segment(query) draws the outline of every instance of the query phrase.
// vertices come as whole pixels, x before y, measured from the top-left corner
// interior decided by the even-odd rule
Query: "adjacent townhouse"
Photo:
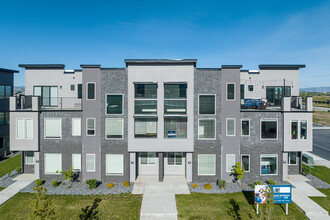
[[[16,73],[19,71],[8,69],[0,68],[0,158],[9,154],[9,104],[9,100],[10,96],[13,96],[14,84],[14,73]]]
[[[23,64],[18,66],[25,68],[26,80],[25,97],[21,97],[21,108],[17,107],[14,97],[10,99],[10,130],[11,150],[22,151],[24,173],[34,173],[37,178],[49,180],[62,178],[56,171],[72,167],[82,181],[89,179],[97,179],[103,182],[135,181],[140,175],[157,175],[161,182],[166,175],[184,175],[188,182],[217,181],[217,179],[232,180],[231,170],[235,162],[241,162],[246,170],[245,181],[273,179],[279,181],[286,180],[288,174],[297,174],[301,172],[301,151],[312,151],[312,100],[309,96],[305,101],[299,95],[299,69],[305,65],[260,65],[258,70],[242,70],[242,65],[223,65],[219,68],[196,68],[197,59],[126,59],[126,68],[105,68],[100,65],[81,65],[81,69],[66,70],[63,64]]]

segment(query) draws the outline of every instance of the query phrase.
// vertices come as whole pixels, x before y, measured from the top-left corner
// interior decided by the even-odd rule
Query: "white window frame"
[[[300,120],[296,119],[291,119],[290,122],[289,126],[289,130],[290,140],[293,141],[299,141],[300,139]],[[297,122],[297,139],[292,139],[292,135],[291,137],[292,131],[292,122],[295,121]]]
[[[157,153],[153,152],[140,152],[143,153],[155,153],[155,163],[153,164],[149,164],[149,155],[147,158],[147,164],[143,164],[140,162],[142,162],[141,158],[142,158],[140,154],[139,157],[139,165],[142,166],[156,166],[157,162]]]
[[[217,104],[216,99],[217,101],[216,94],[198,94],[198,115],[205,116],[209,116],[207,115],[214,116],[216,115]],[[214,109],[215,107],[214,112],[216,113],[212,114],[200,114],[200,110],[199,112],[200,108],[199,108],[200,106],[200,96],[214,96],[215,98],[215,104]]]
[[[86,154],[86,172],[95,172],[96,170],[96,155],[94,154]],[[93,156],[94,160],[94,169],[92,170],[88,170],[87,168],[88,164],[87,159],[88,156]]]
[[[250,154],[241,154],[241,164],[242,168],[244,168],[243,163],[243,159],[242,161],[243,156],[248,156],[249,160],[249,170],[247,171],[246,169],[245,172],[250,172],[251,168],[250,158]]]
[[[86,82],[86,100],[96,100],[96,82]],[[92,99],[88,99],[88,84],[94,84],[94,98]]]
[[[307,137],[310,135],[308,135],[309,127],[308,129],[309,121],[310,120],[303,118],[301,118],[298,122],[298,129],[299,135],[298,139],[301,141],[306,141],[310,138]],[[306,139],[301,139],[301,121],[302,121],[305,120],[306,122],[306,128],[307,130]],[[291,130],[290,133],[291,135]]]
[[[278,132],[279,134],[278,125],[278,119],[276,118],[261,118],[260,121],[260,140],[271,141],[278,140],[278,135],[279,137]],[[276,129],[277,129],[276,132],[276,138],[262,138],[262,121],[276,121],[276,126],[277,124]]]
[[[230,156],[234,156],[234,165],[232,166],[235,166],[236,160],[236,155],[234,154],[226,154],[226,172],[229,173],[233,172],[233,167],[229,168],[231,169],[229,171],[227,166],[228,164],[227,163],[229,155]]]
[[[21,140],[32,140],[34,138],[33,127],[33,118],[16,118],[16,139]],[[26,135],[27,130],[26,127],[27,125],[26,120],[31,120],[32,122],[32,127],[31,132],[32,138],[27,138],[27,133]],[[23,126],[22,124],[23,128],[22,128],[23,130],[23,136],[22,138],[18,138],[17,133],[18,135],[18,120],[22,120],[23,122]]]
[[[81,124],[82,126],[81,122],[81,118],[76,118],[72,118],[71,122],[72,130],[72,136],[81,136],[81,129],[82,131],[81,127],[82,128]],[[74,125],[73,121],[76,120],[78,120],[79,119],[80,123],[80,131],[79,135],[75,134],[74,133]]]
[[[26,128],[26,127],[27,125],[26,120],[31,120],[32,124],[32,127],[31,132],[32,138],[27,138],[27,133],[26,135],[27,129],[25,129],[25,130],[24,135],[25,139],[32,140],[34,138],[33,127],[33,119],[31,118],[25,118],[24,121],[24,128]]]
[[[19,139],[20,140],[25,138],[25,119],[23,118],[16,118],[16,139]],[[23,126],[22,124],[23,128],[21,129],[23,129],[23,133],[22,131],[23,137],[22,138],[18,138],[18,120],[23,120]]]
[[[106,157],[105,161],[106,165],[105,172],[106,176],[123,176],[124,174],[124,155],[122,154],[106,154],[105,159]],[[107,169],[107,155],[121,155],[122,157],[122,173],[120,174],[108,174]]]
[[[293,152],[296,153],[296,163],[295,164],[291,164],[290,161],[290,153],[292,152],[288,152],[288,165],[290,165],[294,166],[298,165],[297,159],[298,155],[298,152]]]
[[[76,85],[75,84],[71,84],[70,85],[70,92],[75,92],[76,90]],[[71,86],[73,85],[74,86],[74,90],[71,89]]]
[[[86,118],[86,136],[95,136],[96,134],[96,118]],[[93,119],[94,121],[94,135],[89,135],[88,132],[88,119]]]
[[[202,118],[198,119],[198,140],[216,140],[217,133],[216,132],[216,119],[214,118]],[[200,138],[199,135],[199,124],[200,120],[211,120],[215,121],[214,126],[215,124],[214,129],[214,138]]]
[[[198,165],[197,163],[198,169],[198,176],[215,176],[216,174],[216,154],[198,154],[198,163],[197,161]],[[212,174],[200,174],[199,170],[201,169],[199,167],[200,155],[212,155],[214,159],[214,173]]]
[[[105,139],[116,140],[123,140],[124,138],[124,118],[105,118]],[[107,128],[108,130],[107,125],[107,120],[112,120],[114,119],[118,119],[116,120],[120,119],[122,122],[122,138],[108,138],[107,135]]]
[[[184,156],[182,152],[168,152],[166,156],[167,156],[167,161],[166,165],[172,167],[180,167],[184,165],[184,160],[183,162]],[[174,153],[174,163],[173,165],[169,164],[168,163],[169,153]],[[176,164],[176,155],[179,154],[182,156],[181,159],[181,165]]]
[[[259,168],[260,170],[260,176],[277,176],[278,174],[279,165],[278,162],[278,154],[260,154]],[[261,174],[261,163],[263,155],[264,157],[268,157],[275,156],[276,158],[276,166],[277,164],[276,170],[276,174]]]
[[[250,136],[250,130],[251,132],[250,126],[251,128],[250,124],[251,122],[249,118],[242,118],[241,121],[241,136],[247,137]],[[249,121],[249,135],[243,135],[242,130],[242,122],[244,121]]]
[[[124,94],[122,93],[106,93],[105,96],[105,115],[116,116],[121,116],[119,115],[123,116],[124,114]],[[122,97],[122,114],[107,114],[107,96],[109,95],[121,95]]]
[[[226,91],[226,101],[236,101],[236,83],[234,82],[227,82],[226,85],[226,89],[225,87]],[[234,84],[234,99],[228,99],[228,84]]]
[[[72,167],[73,171],[77,171],[77,169],[74,169],[73,165],[74,163],[74,155],[79,155],[80,157],[80,168],[79,172],[83,171],[81,169],[82,162],[81,164],[82,160],[81,162],[81,154],[74,154],[76,153],[72,154]]]
[[[61,169],[63,169],[62,158],[62,153],[45,153],[44,156],[44,160],[45,162],[45,155],[50,154],[60,154],[61,155],[60,158]],[[61,173],[46,173],[46,168],[45,170],[46,166],[46,163],[44,162],[44,174],[47,175],[61,175]],[[61,171],[63,170],[58,170]]]
[[[62,118],[44,118],[44,139],[62,139]],[[58,138],[52,138],[54,137],[48,138],[46,136],[46,125],[45,127],[46,123],[45,123],[47,119],[59,119],[60,121],[60,137]]]
[[[232,137],[236,136],[236,119],[234,118],[226,118],[226,136]],[[228,132],[228,120],[230,120],[233,119],[234,121],[234,135],[229,135]]]
[[[35,164],[35,160],[34,153],[32,150],[33,154],[33,162],[32,163],[28,163],[27,160],[28,156],[27,155],[27,150],[25,153],[25,164],[27,165],[31,165]]]
[[[248,91],[249,92],[254,92],[254,84],[249,84],[247,85]],[[252,91],[249,90],[249,86],[252,86]]]

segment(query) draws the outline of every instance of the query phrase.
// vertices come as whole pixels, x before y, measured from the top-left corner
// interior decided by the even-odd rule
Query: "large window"
[[[111,95],[107,94],[106,97],[107,102],[106,105],[106,114],[115,114],[122,115],[123,113],[123,95]]]
[[[277,155],[262,155],[260,156],[261,158],[260,167],[261,171],[261,175],[277,175]]]
[[[9,99],[10,96],[12,96],[12,86],[6,86],[0,85],[0,99]]]
[[[123,175],[124,170],[123,169],[124,159],[123,154],[106,154],[106,175]]]
[[[174,153],[170,152],[172,153],[167,153],[167,165],[182,165],[182,163],[183,153],[177,152],[172,152]]]
[[[72,118],[72,136],[81,136],[81,118]]]
[[[157,84],[135,84],[135,108],[134,113],[137,114],[157,114]]]
[[[16,124],[16,139],[33,139],[33,120],[31,119],[24,119],[18,118]]]
[[[215,175],[216,173],[216,155],[214,154],[199,154],[198,157],[198,175],[202,176],[203,175]]]
[[[235,154],[226,154],[226,172],[232,172],[233,170],[234,165],[235,167]]]
[[[123,125],[124,119],[122,118],[106,118],[106,138],[113,139],[122,139],[123,137]]]
[[[165,118],[164,121],[164,137],[167,138],[187,138],[187,119],[185,118]]]
[[[61,118],[45,118],[44,125],[45,131],[45,138],[61,138],[62,136],[61,122]]]
[[[95,172],[95,154],[86,154],[86,171],[89,172]]]
[[[298,120],[292,120],[291,123],[291,139],[298,139]]]
[[[94,100],[95,98],[95,83],[87,83],[87,100]]]
[[[26,151],[25,156],[25,161],[27,165],[33,165],[34,163],[34,152],[32,151]]]
[[[301,126],[300,129],[300,138],[303,139],[307,139],[307,120],[301,120],[300,125]]]
[[[226,121],[226,136],[235,136],[235,119],[233,118],[227,118]]]
[[[242,119],[241,122],[241,135],[244,136],[249,136],[250,134],[250,120],[248,119]]]
[[[34,96],[41,96],[41,105],[44,106],[57,106],[58,104],[58,90],[57,86],[34,86]]]
[[[264,139],[277,139],[277,120],[275,119],[262,119],[261,122],[261,138]]]
[[[165,84],[164,87],[164,114],[187,114],[187,106],[186,108],[187,102],[187,95],[186,97],[187,84]]]
[[[157,100],[135,100],[135,114],[157,114]]]
[[[56,173],[56,171],[62,171],[62,154],[49,153],[45,153],[44,155],[45,173],[46,174],[55,174],[60,175],[60,173]]]
[[[95,118],[87,118],[86,121],[87,126],[86,127],[86,135],[89,136],[94,136],[95,134]]]
[[[157,118],[135,118],[135,138],[157,138]]]
[[[78,172],[82,171],[81,170],[81,154],[72,154],[72,167],[73,171]]]
[[[231,100],[231,101],[235,100],[235,84],[233,83],[227,83],[226,94],[226,98],[227,100]]]
[[[82,84],[77,84],[77,97],[78,99],[82,99]]]
[[[156,153],[154,152],[144,152],[140,154],[140,164],[143,165],[155,165],[156,163]]]
[[[199,114],[210,114],[214,115],[215,113],[215,95],[199,95]]]
[[[277,86],[267,86],[266,89],[266,98],[270,104],[275,106],[279,106],[281,105],[281,101],[282,97],[290,97],[291,95],[291,87],[289,86],[281,87]]]
[[[297,165],[297,152],[289,152],[289,164],[292,165]]]
[[[157,99],[157,84],[135,84],[135,98],[138,99]]]
[[[242,166],[245,170],[245,172],[250,172],[250,155],[242,155],[241,158],[242,162]]]
[[[213,141],[216,137],[216,128],[215,119],[199,119],[198,134],[198,139],[213,139]]]

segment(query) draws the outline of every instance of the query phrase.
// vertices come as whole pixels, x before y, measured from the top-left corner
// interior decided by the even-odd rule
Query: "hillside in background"
[[[330,87],[313,87],[309,88],[302,88],[301,87],[300,92],[315,92],[326,93],[330,92]]]
[[[14,88],[14,92],[17,93],[17,92],[22,93],[26,92],[25,91],[25,87],[23,86],[15,86]]]

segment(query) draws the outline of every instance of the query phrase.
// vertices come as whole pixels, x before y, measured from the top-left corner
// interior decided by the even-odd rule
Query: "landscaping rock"
[[[310,174],[305,177],[307,178],[311,181],[309,181],[307,183],[316,188],[330,188],[330,184],[329,184],[314,176]]]

